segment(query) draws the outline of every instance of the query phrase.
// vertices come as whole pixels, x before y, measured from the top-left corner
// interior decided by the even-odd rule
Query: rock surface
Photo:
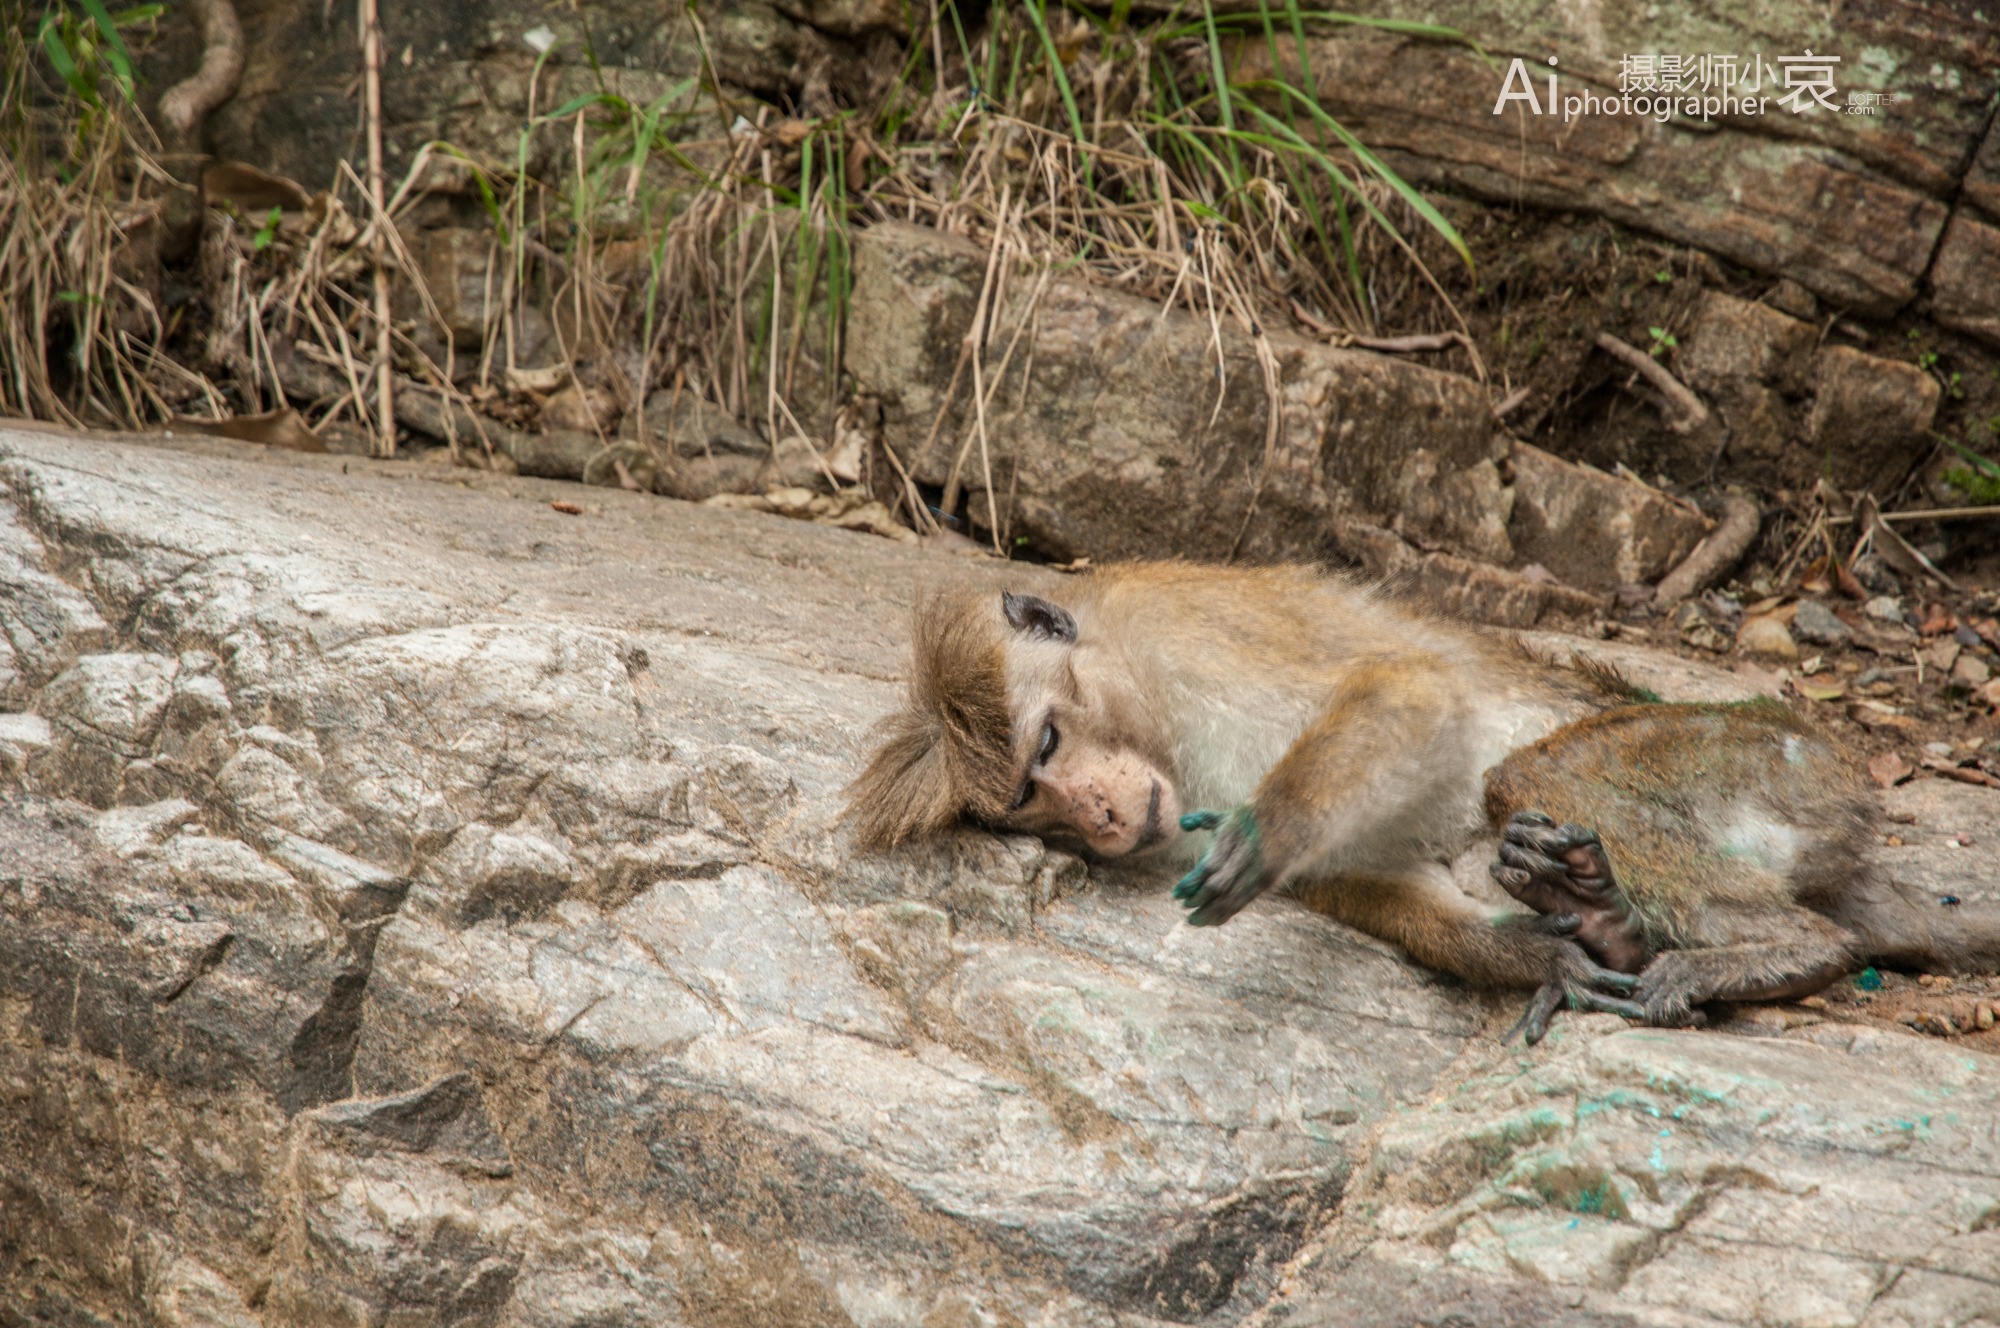
[[[1270,401],[1250,337],[1226,324],[1219,332],[1224,374],[1218,391],[1216,332],[1206,319],[1062,276],[1050,279],[1034,304],[1038,273],[1012,273],[997,307],[982,381],[990,393],[987,458],[1002,527],[1054,555],[1228,557],[1233,546],[1251,555],[1314,557],[1330,548],[1329,523],[1344,519],[1380,525],[1399,518],[1404,534],[1504,565],[1512,559],[1497,461],[1505,454],[1484,391],[1469,379],[1365,351],[1338,349],[1274,331],[1279,400]],[[988,524],[970,373],[955,372],[984,281],[987,254],[961,238],[898,223],[882,223],[855,234],[855,288],[849,312],[848,369],[884,399],[884,438],[922,482],[943,485],[954,475],[972,493],[973,520]],[[1004,353],[1018,329],[1032,331],[1001,378]],[[1279,415],[1275,442],[1267,442],[1272,409]]]
[[[1469,1323],[1770,1322],[1776,1305],[1817,1305],[1830,1322],[1967,1322],[1993,1290],[2000,1165],[1988,1153],[2000,1071],[1910,1036],[1805,1028],[1776,1043],[1564,1017],[1543,1049],[1495,1048],[1515,1013],[1281,898],[1213,932],[1185,928],[1160,882],[1093,870],[1032,840],[975,834],[886,858],[856,856],[837,820],[838,794],[896,693],[912,589],[948,573],[1031,587],[1051,573],[976,567],[825,526],[485,473],[373,466],[209,441],[172,447],[11,431],[0,435],[8,713],[0,731],[0,1303],[25,1322],[883,1325],[1237,1323],[1277,1296],[1299,1322],[1406,1324],[1466,1304]],[[1921,821],[1994,841],[2000,797],[1929,781],[1897,792]],[[1587,645],[1669,695],[1741,696],[1739,682],[1627,647]],[[1978,857],[1914,838],[1888,865],[1981,899]]]
[[[1315,90],[1324,107],[1410,179],[1502,203],[1594,212],[1796,282],[1845,309],[1884,315],[1928,292],[1942,320],[1989,338],[1996,336],[1992,290],[2000,252],[1999,154],[1990,104],[1996,84],[1991,14],[1979,10],[1825,9],[1779,0],[1730,7],[1548,6],[1512,0],[1502,4],[1384,5],[1371,16],[1455,27],[1481,50],[1357,25],[1307,42],[1312,76],[1302,79],[1292,47],[1255,37],[1241,46],[1246,78],[1268,71],[1274,50],[1285,78]],[[1687,78],[1666,77],[1678,104],[1667,116],[1585,109],[1582,97],[1616,100],[1626,90],[1651,99],[1662,91],[1659,71],[1626,64],[1650,56],[1685,55]],[[1782,59],[1833,55],[1831,109],[1806,100],[1787,105]],[[1739,76],[1756,70],[1756,88],[1702,82],[1704,64],[1718,56],[1735,57]],[[1535,100],[1498,101],[1514,58],[1520,58]],[[1722,106],[1723,92],[1765,99],[1756,113]],[[1716,98],[1696,115],[1683,114],[1688,96]],[[1547,105],[1551,73],[1563,107]]]
[[[1713,525],[1687,502],[1675,500],[1643,483],[1563,460],[1531,446],[1517,442],[1511,453],[1514,498],[1509,530],[1519,559],[1541,565],[1568,584],[1605,593],[1623,585],[1655,582],[1687,557]]]

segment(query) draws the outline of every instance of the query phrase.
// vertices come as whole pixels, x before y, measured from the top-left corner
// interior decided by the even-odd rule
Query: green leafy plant
[[[1661,358],[1668,352],[1678,347],[1678,339],[1664,328],[1655,326],[1648,329],[1651,338],[1650,353],[1654,358]]]
[[[1984,457],[1949,438],[1938,434],[1938,438],[1969,464],[1945,471],[1942,477],[1947,484],[1965,494],[1976,505],[2000,504],[2000,464]]]
[[[80,14],[58,0],[42,18],[34,39],[48,63],[81,108],[79,140],[87,140],[104,112],[112,107],[107,94],[115,93],[128,107],[135,95],[135,77],[131,55],[118,31],[158,17],[166,11],[163,4],[146,4],[111,13],[100,0],[75,0]]]
[[[262,251],[270,247],[276,236],[278,227],[282,218],[282,208],[273,206],[265,217],[261,225],[252,235],[253,250]]]

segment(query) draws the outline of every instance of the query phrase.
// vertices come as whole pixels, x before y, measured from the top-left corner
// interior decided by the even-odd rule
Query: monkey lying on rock
[[[1906,900],[1863,861],[1876,809],[1848,759],[1780,704],[1664,705],[1600,666],[1555,667],[1510,644],[1408,614],[1344,582],[1297,568],[1219,569],[1168,563],[1105,568],[1077,581],[1063,601],[947,588],[917,605],[909,706],[888,721],[886,741],[848,791],[864,848],[888,848],[964,819],[1078,845],[1095,856],[1198,860],[1175,890],[1196,925],[1220,925],[1273,885],[1478,986],[1536,989],[1521,1026],[1537,1042],[1560,1004],[1666,1025],[1694,1022],[1701,1002],[1792,998],[1826,986],[1862,956],[1962,970],[2000,965],[2000,925]],[[1505,825],[1495,880],[1535,914],[1496,914],[1457,888],[1447,864],[1488,828]]]

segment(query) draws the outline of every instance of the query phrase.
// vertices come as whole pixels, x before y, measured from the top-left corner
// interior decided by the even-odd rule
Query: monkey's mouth
[[[1164,841],[1166,836],[1160,822],[1161,787],[1158,780],[1154,779],[1151,784],[1151,791],[1144,825],[1130,852],[1140,852]]]

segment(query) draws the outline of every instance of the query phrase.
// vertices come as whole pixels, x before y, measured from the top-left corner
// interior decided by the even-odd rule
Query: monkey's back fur
[[[1723,943],[1707,932],[1717,907],[1757,907],[1778,899],[1810,906],[1836,895],[1858,871],[1879,816],[1874,796],[1861,779],[1853,756],[1777,700],[1761,699],[1734,704],[1652,704],[1622,707],[1580,720],[1515,753],[1487,774],[1487,809],[1495,826],[1517,812],[1532,810],[1595,829],[1614,854],[1620,886],[1643,922],[1653,949]]]

